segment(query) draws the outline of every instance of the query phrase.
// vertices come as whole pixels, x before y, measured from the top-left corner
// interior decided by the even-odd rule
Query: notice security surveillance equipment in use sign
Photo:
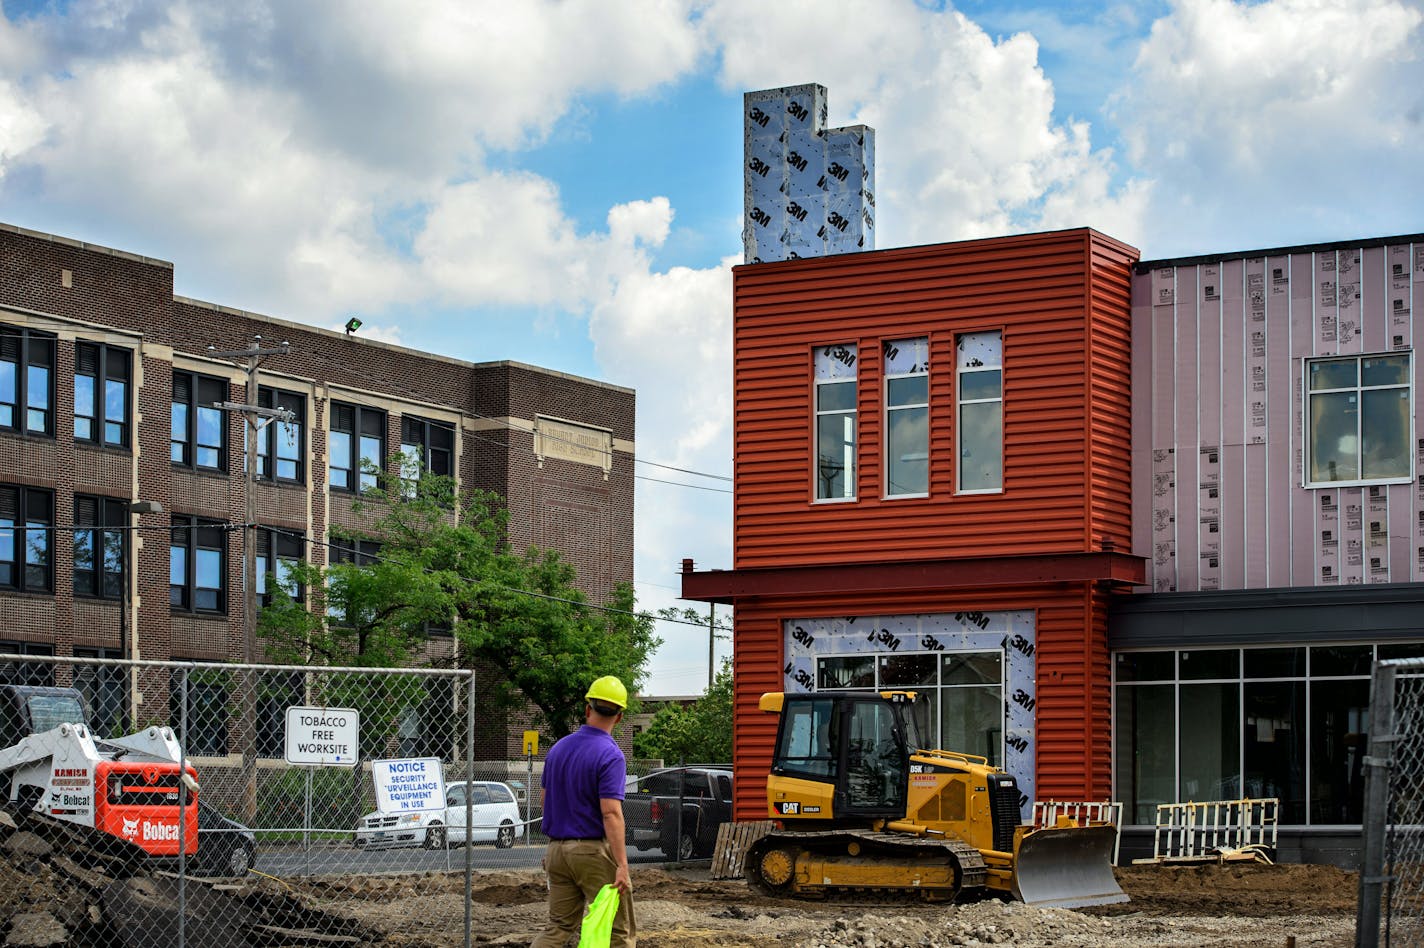
[[[385,813],[445,811],[446,807],[442,762],[437,758],[373,760],[371,764],[378,812]]]
[[[358,760],[359,711],[353,709],[341,708],[288,707],[286,718],[285,760],[292,764],[314,766],[354,766]]]

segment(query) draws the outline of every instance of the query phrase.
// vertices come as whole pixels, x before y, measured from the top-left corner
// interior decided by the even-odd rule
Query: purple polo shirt
[[[626,757],[608,732],[586,724],[577,731],[558,740],[549,750],[541,778],[541,785],[544,791],[543,832],[552,839],[604,838],[600,799],[623,799],[625,795]]]

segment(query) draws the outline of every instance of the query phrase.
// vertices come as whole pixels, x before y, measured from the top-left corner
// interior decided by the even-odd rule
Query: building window
[[[122,599],[127,546],[125,529],[130,523],[127,501],[119,499],[76,495],[74,521],[74,595],[118,600]]]
[[[958,463],[957,468],[957,490],[962,493],[1001,491],[1003,483],[1002,384],[1002,335],[996,331],[960,335],[957,340],[956,370]]]
[[[178,735],[188,756],[222,756],[228,753],[228,725],[230,685],[230,674],[223,670],[205,668],[192,670],[174,669],[170,679],[170,724]],[[185,709],[183,699],[185,691],[187,700]]]
[[[226,611],[227,596],[226,567],[226,526],[222,522],[176,514],[172,519],[170,547],[170,603],[174,610],[219,613]]]
[[[279,529],[258,527],[256,531],[256,589],[260,606],[270,605],[271,595],[268,585],[268,576],[272,577],[294,601],[304,601],[304,587],[293,580],[292,573],[297,564],[304,558],[304,538],[293,531]]]
[[[816,496],[817,500],[845,500],[855,498],[855,450],[857,401],[856,394],[856,347],[852,345],[834,345],[817,350],[815,359]]]
[[[1371,667],[1375,659],[1424,655],[1424,644],[1334,644],[1310,646],[1119,652],[1114,657],[1115,797],[1124,801],[1127,822],[1153,825],[1158,803],[1279,797],[1282,824],[1347,825],[1361,823],[1363,808],[1363,757],[1367,750]]]
[[[257,756],[267,758],[284,758],[285,752],[286,712],[288,707],[305,705],[304,676],[300,673],[261,673],[258,682],[257,721],[256,734]]]
[[[40,593],[53,591],[52,530],[54,523],[54,494],[48,490],[14,486],[0,486],[0,587],[18,591]]]
[[[401,473],[404,489],[408,496],[423,472],[443,476],[453,476],[453,458],[454,432],[450,425],[413,416],[404,416],[402,420]]]
[[[24,433],[54,435],[53,421],[55,344],[54,336],[0,325],[0,427]]]
[[[74,669],[74,686],[83,696],[90,712],[89,721],[92,731],[101,738],[117,737],[127,732],[128,683],[129,677],[127,668],[118,665],[88,664],[75,664]],[[124,657],[120,650],[88,648],[75,648],[74,653],[77,658],[120,659]]]
[[[0,683],[24,685],[55,686],[55,664],[51,662],[22,662],[0,664]],[[39,656],[54,656],[54,648],[52,644],[19,641],[0,641],[0,653]]]
[[[353,628],[371,621],[370,610],[355,601],[343,576],[338,575],[328,575],[327,599],[327,617],[334,626]],[[381,542],[342,537],[332,540],[328,548],[328,566],[341,566],[364,567],[372,565],[379,560]]]
[[[257,475],[259,479],[304,483],[305,463],[304,457],[305,397],[299,394],[270,388],[259,388],[258,406],[271,409],[283,409],[293,414],[292,422],[273,420],[258,432],[258,464]]]
[[[1410,451],[1411,423],[1410,354],[1401,353],[1386,355],[1365,355],[1312,360],[1306,363],[1308,399],[1307,422],[1308,486],[1336,486],[1342,484],[1405,480],[1411,477]]]
[[[74,435],[76,440],[122,448],[129,444],[129,398],[131,374],[131,352],[126,349],[93,343],[76,342]]]
[[[170,447],[172,463],[187,467],[225,472],[227,468],[226,431],[223,410],[214,406],[227,400],[227,382],[221,379],[175,371],[173,377]]]
[[[929,432],[928,427],[929,403],[929,342],[927,337],[886,342],[884,349],[886,424],[886,496],[925,496],[929,490]]]
[[[333,402],[331,428],[329,439],[330,457],[329,481],[331,489],[363,492],[378,486],[378,475],[367,467],[384,470],[387,415],[382,410]]]

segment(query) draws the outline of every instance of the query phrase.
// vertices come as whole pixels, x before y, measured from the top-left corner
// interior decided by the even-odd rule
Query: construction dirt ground
[[[681,868],[634,868],[632,883],[641,948],[779,945],[783,948],[984,945],[1065,946],[1353,946],[1358,875],[1327,866],[1249,864],[1123,867],[1117,875],[1131,902],[1081,910],[1041,909],[994,899],[951,905],[879,902],[836,904],[759,898],[741,881],[711,880],[705,863]],[[252,873],[241,882],[212,887],[190,884],[186,898],[191,919],[188,945],[303,945],[459,946],[464,935],[463,872],[367,876],[328,876],[277,880]],[[0,858],[0,945],[173,945],[163,905],[172,905],[174,878],[161,874],[111,882],[81,868],[21,832],[6,839]],[[472,941],[479,945],[527,945],[544,924],[546,891],[542,871],[477,872],[473,884]],[[131,921],[146,905],[151,914],[140,927]]]

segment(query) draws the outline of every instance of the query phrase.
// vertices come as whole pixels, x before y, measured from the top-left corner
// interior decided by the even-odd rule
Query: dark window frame
[[[117,665],[99,665],[75,664],[73,686],[82,693],[90,710],[91,728],[99,737],[115,737],[128,732],[129,698],[130,675],[127,668]],[[74,652],[75,658],[120,659],[126,657],[121,649],[75,647]]]
[[[176,514],[172,516],[170,531],[170,607],[174,612],[204,615],[227,615],[229,596],[227,542],[227,523],[191,515]],[[197,586],[198,575],[197,556],[198,551],[215,551],[219,554],[218,570],[219,586],[215,588],[216,605],[212,607],[198,605],[198,591],[211,588]],[[180,548],[184,550],[183,584],[173,583],[172,551]],[[175,592],[180,600],[175,602]]]
[[[229,731],[227,713],[231,703],[234,682],[229,674],[220,681],[213,680],[212,670],[206,669],[198,672],[175,668],[170,673],[169,696],[169,709],[171,725],[190,756],[222,757],[229,752]],[[184,696],[187,700],[188,708],[186,734],[183,727],[184,718],[182,705]],[[187,677],[186,695],[181,692],[180,683],[185,673]]]
[[[0,364],[0,428],[25,436],[54,438],[55,434],[55,372],[57,357],[57,337],[51,334],[14,326],[0,325],[0,363],[14,366],[8,372],[13,378],[12,400],[5,401],[3,378],[6,373]],[[42,368],[47,374],[44,396],[45,404],[37,409],[31,403],[31,375]],[[35,412],[41,413],[43,424],[37,428],[30,425],[30,415]],[[10,412],[8,422],[3,415],[6,409]]]
[[[56,663],[21,662],[7,663],[0,664],[0,683],[54,687]],[[53,657],[55,653],[54,644],[16,640],[2,640],[0,644],[0,653],[9,654],[32,655]]]
[[[306,396],[301,393],[262,385],[258,390],[257,406],[270,409],[286,409],[294,414],[293,422],[284,422],[271,417],[257,432],[257,466],[256,479],[276,483],[305,484],[307,463],[306,410]],[[288,457],[280,453],[283,441],[279,433],[295,428],[296,457]],[[283,463],[292,465],[293,474],[289,476],[280,473]]]
[[[75,391],[74,432],[76,441],[112,448],[125,449],[131,447],[131,426],[133,389],[132,380],[133,351],[128,348],[80,340],[75,342]],[[118,420],[110,419],[108,413],[108,388],[111,383],[121,383],[123,387],[122,417]],[[79,380],[82,376],[92,379],[92,389],[88,414],[81,414],[79,400]],[[87,419],[90,429],[87,435],[80,434],[80,418]],[[111,440],[109,436],[110,424],[118,427],[118,440]],[[87,360],[83,355],[87,352],[93,353]],[[87,364],[92,367],[87,371],[81,369]]]
[[[0,589],[23,593],[54,594],[54,557],[55,493],[50,490],[19,485],[0,485],[0,544],[0,553],[7,544],[11,555],[0,560]],[[42,537],[44,562],[31,562],[32,534]],[[35,520],[43,513],[47,513],[47,519]],[[4,526],[2,520],[9,520],[10,526]]]
[[[203,471],[229,472],[229,444],[227,418],[223,410],[214,407],[214,402],[227,401],[228,383],[225,379],[182,370],[173,370],[172,409],[185,408],[182,437],[175,437],[170,409],[170,460],[174,466]],[[219,445],[199,443],[199,411],[204,409],[216,412],[219,420]],[[216,464],[202,463],[200,456],[204,452],[216,452]],[[175,457],[175,449],[182,457]],[[180,399],[180,389],[185,393]]]
[[[411,485],[421,474],[428,473],[440,476],[454,476],[455,446],[455,428],[452,424],[412,415],[404,415],[401,419],[401,451],[403,458],[401,477],[404,485]],[[449,446],[438,446],[434,443],[439,439],[431,436],[436,433],[449,438]],[[419,453],[419,458],[411,459],[411,448]],[[413,471],[409,465],[418,461],[419,469]]]
[[[124,593],[129,557],[128,527],[131,521],[128,501],[124,499],[82,494],[74,496],[74,545],[73,590],[76,597],[121,601],[125,599]],[[80,545],[85,539],[89,544],[92,566],[90,570],[80,570]],[[106,544],[117,542],[119,564],[116,572],[109,568]],[[89,573],[85,586],[81,589],[81,573]]]
[[[386,463],[388,413],[384,410],[351,403],[331,402],[331,434],[341,433],[347,435],[349,442],[346,450],[339,459],[332,438],[328,438],[329,453],[328,484],[331,490],[352,493],[362,493],[379,486],[377,479],[366,472],[362,463],[365,458],[361,445],[364,439],[374,437],[379,441],[378,457],[373,460],[378,468],[384,472]],[[338,486],[335,475],[336,470],[346,472],[347,483]],[[375,429],[379,434],[366,433],[367,427]]]
[[[258,526],[255,530],[256,589],[259,609],[268,606],[271,601],[271,593],[267,586],[267,576],[276,578],[273,560],[280,561],[302,562],[306,560],[306,538],[296,531],[280,528]],[[295,602],[306,602],[306,592],[304,584],[295,583],[289,593]]]

